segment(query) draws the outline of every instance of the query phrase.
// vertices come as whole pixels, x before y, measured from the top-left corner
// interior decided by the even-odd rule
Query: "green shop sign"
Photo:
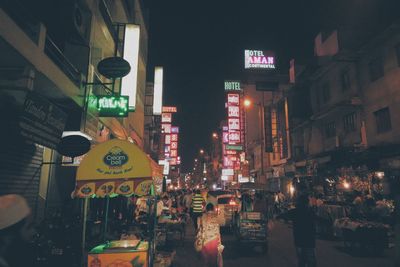
[[[128,115],[128,103],[129,97],[127,96],[97,96],[97,109],[99,113],[99,117],[127,117]]]
[[[241,151],[243,150],[243,146],[241,145],[226,145],[225,148],[227,150],[232,150]]]

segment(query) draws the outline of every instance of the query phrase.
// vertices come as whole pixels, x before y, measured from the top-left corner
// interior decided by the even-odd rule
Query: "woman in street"
[[[198,218],[198,225],[199,227],[196,238],[196,243],[200,244],[201,253],[203,261],[203,266],[208,267],[222,267],[222,253],[223,247],[221,243],[220,228],[217,219],[216,215],[214,212],[214,208],[213,204],[209,203],[206,207],[206,213]]]

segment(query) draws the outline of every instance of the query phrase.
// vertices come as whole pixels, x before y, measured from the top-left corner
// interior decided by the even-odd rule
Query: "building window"
[[[383,62],[382,57],[376,57],[370,61],[368,65],[369,69],[370,79],[371,81],[375,81],[380,78],[383,77],[384,73]]]
[[[391,130],[391,121],[390,112],[388,107],[384,108],[374,112],[374,114],[376,122],[377,129],[377,133],[383,133]]]
[[[341,74],[341,75],[342,90],[343,92],[349,90],[351,85],[350,80],[349,70],[343,70]]]
[[[329,101],[331,96],[330,93],[330,88],[328,83],[325,83],[322,88],[322,94],[323,102],[324,104],[328,102]]]
[[[398,64],[399,67],[400,65],[400,43],[396,45],[395,48],[396,55]]]
[[[348,132],[355,131],[356,129],[355,125],[356,119],[356,115],[354,112],[344,116],[343,119],[344,128],[346,132]]]
[[[336,136],[336,127],[335,122],[331,122],[325,125],[325,136],[328,138]]]

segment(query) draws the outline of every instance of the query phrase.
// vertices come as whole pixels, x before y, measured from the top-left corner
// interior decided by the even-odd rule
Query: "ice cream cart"
[[[131,240],[121,240],[117,241],[112,241],[105,244],[100,245],[92,249],[88,254],[88,267],[99,267],[103,266],[114,267],[149,267],[148,257],[149,259],[149,244],[147,241]]]
[[[124,140],[113,139],[94,146],[85,156],[77,170],[75,197],[85,198],[83,232],[82,243],[85,247],[86,220],[87,204],[90,198],[97,197],[105,197],[107,202],[104,223],[105,232],[107,228],[108,208],[109,199],[116,195],[129,196],[134,194],[140,196],[150,196],[155,204],[155,194],[160,185],[155,186],[154,181],[162,181],[162,175],[161,170],[157,164],[148,157],[139,147],[134,144]],[[98,245],[89,252],[87,266],[91,267],[110,266],[119,266],[140,267],[151,266],[152,259],[154,251],[154,240],[150,239],[148,240],[120,240],[106,241],[102,244]],[[148,214],[156,215],[156,204],[152,205],[154,211]],[[152,227],[155,228],[155,218],[154,218]]]

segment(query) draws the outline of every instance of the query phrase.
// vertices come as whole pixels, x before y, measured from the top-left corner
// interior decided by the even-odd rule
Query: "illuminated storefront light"
[[[162,113],[162,105],[163,85],[163,67],[157,66],[156,68],[155,66],[154,83],[154,87],[153,106],[153,115],[161,115]]]
[[[138,69],[139,48],[140,34],[140,26],[133,24],[126,24],[125,30],[124,49],[124,53],[123,58],[128,62],[131,67],[129,74],[122,78],[121,85],[121,95],[129,96],[129,110],[135,111],[137,89]]]

